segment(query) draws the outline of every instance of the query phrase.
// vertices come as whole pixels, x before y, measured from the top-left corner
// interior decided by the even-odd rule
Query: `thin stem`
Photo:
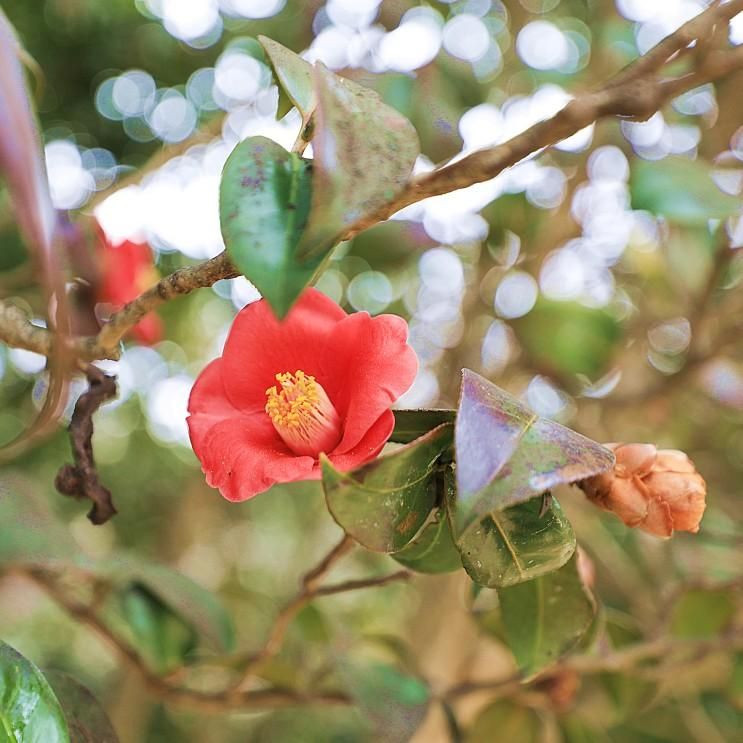
[[[248,660],[239,678],[232,688],[233,693],[240,693],[279,651],[283,644],[287,632],[292,622],[296,616],[318,593],[322,579],[341,558],[353,549],[354,543],[350,537],[344,534],[343,538],[316,566],[303,576],[299,591],[281,610],[274,621],[266,641],[259,651]]]

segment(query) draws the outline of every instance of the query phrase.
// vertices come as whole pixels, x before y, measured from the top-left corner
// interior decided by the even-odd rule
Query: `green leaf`
[[[601,375],[609,364],[617,344],[622,336],[620,323],[608,310],[588,307],[578,302],[566,301],[553,301],[540,298],[528,314],[511,322],[520,342],[536,364],[559,375],[583,374],[593,378]]]
[[[452,521],[457,540],[467,528],[476,528],[479,520],[490,517],[491,513],[530,499],[560,484],[567,484],[599,473],[614,466],[614,454],[603,446],[561,425],[533,414],[515,398],[472,371],[464,369],[455,434],[455,444],[457,467],[457,499]]]
[[[311,166],[309,161],[285,150],[278,144],[264,137],[252,137],[243,141],[233,150],[224,167],[220,188],[220,223],[228,255],[237,267],[258,289],[280,319],[285,315],[304,288],[309,284],[328,251],[317,253],[311,260],[298,260],[296,249],[308,218],[312,189]]]
[[[48,499],[40,495],[19,477],[9,476],[0,480],[0,563],[20,563],[41,565],[59,561],[70,561],[79,551],[69,532],[59,520],[50,508]]]
[[[737,606],[731,591],[725,588],[707,589],[700,589],[696,588],[687,590],[678,598],[673,607],[669,620],[669,629],[671,634],[678,637],[692,639],[711,638],[722,632],[729,626],[735,615]]]
[[[177,616],[197,634],[201,644],[217,652],[228,652],[234,647],[234,629],[231,618],[215,595],[185,576],[164,566],[129,557],[125,559],[94,564],[94,570],[113,581],[126,594],[133,587],[152,596]]]
[[[723,193],[712,179],[709,166],[701,160],[691,160],[681,157],[667,157],[659,161],[648,161],[637,159],[632,163],[630,185],[632,207],[649,211],[676,223],[689,226],[706,224],[709,219],[724,219],[739,212],[741,208],[740,198]]]
[[[299,111],[304,121],[308,120],[315,107],[315,97],[312,82],[312,65],[294,52],[275,41],[265,36],[258,36],[258,40],[265,50],[276,77],[279,88],[285,92]]]
[[[68,728],[63,711],[50,685],[36,666],[7,644],[0,642],[0,740],[9,743],[71,743]]]
[[[349,473],[337,471],[327,458],[321,455],[322,476],[327,506],[334,519],[346,532],[368,549],[381,552],[397,552],[410,542],[423,525],[436,502],[437,490],[435,471],[438,460],[451,445],[453,432],[451,424],[438,427],[416,440]]]
[[[324,255],[354,223],[376,211],[395,196],[407,182],[419,151],[418,139],[414,128],[408,120],[383,102],[377,93],[337,76],[319,63],[312,69],[317,102],[312,142],[314,157],[311,213],[299,246],[299,254],[304,257]]]
[[[525,743],[539,743],[544,739],[543,726],[539,714],[532,708],[520,705],[508,700],[499,700],[485,708],[474,721],[465,738],[465,743],[493,743],[497,741]]]
[[[380,743],[407,743],[426,715],[431,694],[427,686],[422,680],[405,673],[390,665],[379,663],[371,663],[363,666],[344,664],[342,674],[345,686],[361,711],[371,722],[375,730],[374,740]]]
[[[182,666],[186,658],[195,648],[197,639],[195,631],[154,594],[141,585],[132,584],[118,596],[122,612],[133,635],[135,647],[158,674],[165,674]]]
[[[30,565],[50,565],[62,569],[68,566],[75,566],[108,580],[124,594],[133,586],[140,586],[155,596],[195,631],[203,645],[218,652],[227,652],[234,646],[234,630],[231,618],[216,596],[182,574],[167,567],[128,555],[114,559],[92,560],[80,552],[68,531],[52,512],[46,499],[38,496],[17,477],[6,477],[0,484],[0,562]]]
[[[591,626],[596,610],[593,598],[581,581],[576,565],[575,556],[560,569],[536,579],[498,590],[501,612],[506,638],[520,670],[525,676],[532,676],[553,663],[576,646],[584,634]]]
[[[518,584],[552,572],[563,566],[572,556],[576,547],[575,535],[557,500],[553,498],[547,511],[541,516],[542,498],[535,498],[501,511],[494,511],[462,534],[456,541],[464,568],[473,581],[483,586],[494,588],[501,588]]]
[[[440,409],[411,409],[409,410],[393,410],[395,418],[395,426],[389,441],[401,443],[408,443],[440,425],[455,422],[456,410]]]
[[[89,690],[68,674],[57,670],[45,670],[44,675],[51,686],[64,712],[69,729],[71,743],[119,743],[119,739],[108,717],[100,704]]]
[[[434,574],[450,572],[460,569],[462,565],[460,554],[454,542],[448,518],[444,509],[439,509],[430,523],[426,525],[419,535],[402,550],[391,555],[397,562],[408,568],[417,572]],[[449,470],[445,476],[446,489],[454,488],[453,477]]]

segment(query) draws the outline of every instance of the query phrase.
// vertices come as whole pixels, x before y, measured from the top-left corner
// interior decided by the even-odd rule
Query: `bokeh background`
[[[633,532],[587,505],[577,489],[561,499],[596,570],[596,590],[614,624],[633,637],[663,632],[669,598],[688,586],[702,588],[701,614],[710,610],[703,591],[716,580],[736,588],[743,577],[739,484],[743,475],[743,250],[743,224],[729,216],[743,187],[743,76],[737,73],[718,85],[696,88],[644,123],[605,120],[481,185],[421,202],[339,247],[318,286],[350,311],[393,312],[407,318],[421,371],[400,407],[455,407],[461,367],[470,367],[522,398],[535,410],[601,441],[645,441],[688,451],[709,483],[709,505],[700,534],[665,542]],[[217,200],[220,169],[237,141],[260,133],[290,147],[301,123],[294,110],[277,119],[278,93],[252,39],[261,33],[374,89],[415,123],[423,147],[417,170],[506,139],[557,111],[574,92],[594,87],[708,5],[702,0],[470,0],[417,2],[402,0],[2,0],[2,6],[37,66],[31,66],[53,200],[82,226],[97,220],[111,241],[146,240],[162,273],[221,252]],[[165,339],[151,347],[128,343],[120,361],[100,365],[118,376],[120,395],[96,417],[95,450],[103,481],[112,489],[120,513],[107,527],[91,527],[81,505],[64,500],[52,487],[56,470],[70,455],[63,429],[4,469],[33,494],[50,502],[84,552],[105,557],[127,548],[147,560],[167,563],[220,595],[236,620],[239,646],[255,650],[297,580],[339,536],[315,483],[279,487],[247,504],[229,504],[205,485],[184,425],[187,397],[196,375],[221,350],[231,319],[258,292],[240,277],[164,306]],[[167,709],[101,643],[22,580],[7,578],[0,583],[0,635],[42,666],[65,667],[101,697],[124,741],[353,741],[371,738],[354,710],[307,709],[210,717]],[[271,678],[317,670],[331,658],[355,652],[409,653],[435,685],[509,672],[512,663],[503,647],[470,617],[468,580],[457,574],[317,601],[299,616]],[[635,695],[615,678],[586,680],[568,713],[548,703],[520,702],[510,711],[524,740],[726,741],[743,733],[743,664],[731,652]],[[44,395],[44,358],[0,346],[0,440],[9,440],[32,421]],[[20,297],[36,316],[44,316],[42,296],[0,188],[0,295]],[[472,741],[493,740],[506,712],[477,720],[487,696],[468,699],[458,710]],[[361,552],[335,571],[339,578],[390,570],[390,559]],[[433,714],[419,740],[445,740],[442,721]],[[731,23],[731,43],[743,43],[743,17]]]

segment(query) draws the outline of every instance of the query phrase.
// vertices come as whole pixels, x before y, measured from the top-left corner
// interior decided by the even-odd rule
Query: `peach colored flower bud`
[[[676,531],[697,532],[705,508],[706,483],[686,454],[676,450],[657,450],[653,444],[606,444],[616,454],[616,463],[614,469],[583,481],[580,486],[593,503],[606,510],[613,512],[629,527],[636,527],[656,536],[669,537]]]

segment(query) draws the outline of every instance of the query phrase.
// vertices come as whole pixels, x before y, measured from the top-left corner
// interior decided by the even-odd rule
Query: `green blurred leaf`
[[[438,427],[416,440],[349,473],[340,472],[334,468],[328,459],[321,455],[322,477],[328,509],[338,524],[359,543],[371,550],[382,552],[397,552],[407,545],[418,532],[436,503],[437,493],[435,471],[438,460],[451,445],[453,430],[449,423]]]
[[[169,568],[129,555],[111,559],[93,560],[81,553],[67,530],[52,512],[46,499],[37,496],[16,477],[6,477],[0,484],[0,562],[33,565],[47,565],[51,563],[62,569],[66,566],[81,568],[112,582],[124,594],[133,586],[140,586],[158,599],[197,633],[202,644],[218,652],[227,652],[234,646],[234,630],[231,618],[217,597],[185,576]]]
[[[526,677],[535,674],[553,663],[576,646],[592,623],[596,609],[594,599],[582,583],[576,567],[575,556],[568,563],[558,570],[530,581],[498,590],[502,618],[506,638],[520,670]]]
[[[542,498],[534,498],[501,511],[493,511],[462,534],[456,541],[461,557],[462,564],[472,580],[481,585],[492,588],[500,588],[515,585],[555,571],[566,563],[574,553],[576,545],[574,531],[554,497],[545,515],[541,515]]]
[[[681,157],[667,157],[661,160],[648,161],[637,159],[632,163],[630,185],[632,208],[649,211],[676,223],[689,226],[706,224],[709,219],[723,219],[739,212],[741,207],[740,199],[724,193],[718,188],[711,175],[709,165],[700,160],[692,160]]]
[[[305,286],[309,284],[326,254],[317,254],[310,260],[298,260],[296,249],[308,217],[312,190],[311,163],[264,137],[252,137],[243,141],[233,150],[224,167],[220,188],[220,216],[221,228],[228,254],[239,270],[259,289],[278,317],[284,317]]]
[[[132,556],[124,559],[93,563],[93,569],[111,580],[126,593],[133,586],[143,590],[160,602],[197,634],[201,643],[217,652],[228,652],[234,647],[234,628],[230,616],[216,596],[182,574],[163,566],[137,559]]]
[[[377,270],[389,270],[417,262],[420,256],[426,249],[435,247],[437,243],[429,237],[420,223],[395,219],[383,222],[363,231],[353,238],[349,253],[364,259]]]
[[[722,632],[727,628],[735,616],[737,603],[730,590],[723,588],[715,589],[690,589],[686,591],[678,598],[673,607],[669,619],[669,629],[671,634],[678,637],[692,639],[713,637]]]
[[[540,297],[531,311],[521,318],[511,321],[519,340],[531,360],[540,367],[553,371],[559,375],[584,374],[594,379],[606,370],[616,345],[621,338],[621,328],[619,323],[608,310],[588,307],[578,302],[546,300]]]
[[[50,685],[36,666],[7,644],[0,642],[0,739],[5,743],[71,743],[68,728],[63,711]]]
[[[597,676],[597,680],[607,693],[614,711],[614,719],[620,722],[630,717],[635,716],[652,704],[657,694],[658,683],[623,673],[604,673]]]
[[[345,663],[342,667],[342,675],[345,686],[360,710],[371,722],[375,731],[374,740],[380,743],[407,743],[426,715],[430,696],[429,688],[422,680],[402,672],[393,666],[379,663],[370,663],[366,665],[352,665]]]
[[[34,489],[26,485],[21,478],[10,475],[0,479],[0,563],[46,564],[57,561],[68,561],[74,558],[78,550],[74,541],[69,532],[52,511],[46,498],[37,494]]]
[[[45,670],[44,675],[46,679],[51,686],[63,710],[69,729],[71,743],[119,743],[119,739],[108,717],[100,704],[89,690],[68,674],[58,670]]]
[[[419,535],[402,550],[390,555],[397,561],[406,567],[417,572],[435,574],[455,571],[462,567],[461,557],[453,539],[449,522],[444,508],[436,512],[434,519],[421,531]],[[454,488],[453,476],[449,472],[445,478],[446,488]]]
[[[314,257],[325,254],[348,228],[360,219],[373,213],[397,194],[407,182],[419,151],[417,135],[413,126],[408,120],[383,102],[376,92],[335,75],[319,62],[312,71],[317,101],[312,141],[314,157],[313,164],[312,205],[310,216],[299,246],[299,254],[303,257]]]
[[[452,511],[452,524],[458,542],[467,529],[477,529],[479,520],[491,518],[491,514],[532,498],[560,484],[572,483],[608,469],[614,465],[614,456],[608,449],[568,428],[532,413],[517,399],[470,370],[464,369],[455,434],[457,470],[457,499]]]
[[[312,85],[312,65],[291,50],[271,39],[264,36],[258,36],[258,40],[265,50],[275,74],[280,90],[286,93],[296,107],[306,122],[313,111],[315,106],[315,98]]]
[[[159,674],[165,674],[182,666],[187,656],[194,650],[197,640],[196,632],[155,595],[141,585],[132,584],[118,596],[123,614],[134,638],[134,645],[152,668]]]
[[[543,739],[543,726],[538,713],[532,708],[520,705],[508,700],[498,700],[484,709],[474,721],[465,738],[465,743],[493,743],[497,741],[525,743],[540,743]]]
[[[446,423],[451,423],[455,422],[456,411],[444,409],[423,409],[413,410],[393,410],[395,418],[395,426],[389,441],[401,443],[408,443],[440,425]]]

